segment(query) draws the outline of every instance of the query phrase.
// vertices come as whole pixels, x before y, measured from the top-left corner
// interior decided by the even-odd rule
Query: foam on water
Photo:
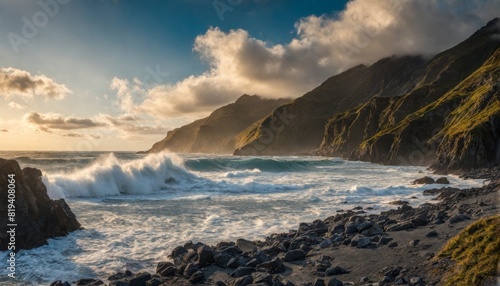
[[[97,277],[103,279],[115,272],[129,269],[133,271],[146,270],[154,272],[155,263],[166,260],[169,252],[176,246],[188,240],[201,241],[208,243],[239,238],[262,239],[269,234],[295,228],[302,222],[330,216],[340,209],[348,209],[358,205],[374,207],[376,212],[390,207],[389,202],[398,199],[405,199],[415,206],[430,199],[421,195],[424,189],[440,186],[418,186],[409,184],[415,179],[427,175],[422,167],[404,167],[384,166],[361,162],[348,162],[336,158],[302,157],[247,157],[159,154],[146,156],[129,153],[104,154],[100,153],[76,154],[71,167],[56,165],[72,156],[66,153],[34,154],[17,154],[22,167],[29,165],[41,168],[44,173],[43,179],[52,198],[64,197],[85,229],[72,233],[67,237],[51,239],[48,245],[32,250],[19,252],[17,256],[19,281],[34,282],[46,285],[55,280],[73,280],[84,277]],[[448,176],[452,187],[481,186],[481,181],[465,181],[453,176]],[[0,277],[6,275],[6,270],[0,267]],[[7,253],[0,253],[0,260],[5,260]]]

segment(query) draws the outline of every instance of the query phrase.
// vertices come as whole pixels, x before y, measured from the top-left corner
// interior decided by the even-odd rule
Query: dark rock
[[[346,234],[353,234],[358,232],[356,225],[357,224],[352,223],[348,223],[350,224],[347,224],[345,231]]]
[[[405,214],[412,211],[413,209],[410,205],[406,204],[402,205],[399,209],[398,213],[403,214]]]
[[[189,278],[189,282],[192,284],[197,284],[202,282],[205,281],[205,276],[203,272],[199,271],[193,273],[191,277]]]
[[[358,232],[361,232],[372,227],[373,225],[373,223],[368,221],[364,221],[366,222],[363,222],[356,226]]]
[[[259,263],[259,261],[255,258],[253,259],[252,259],[244,265],[247,267],[256,267]]]
[[[400,274],[401,269],[399,266],[398,268],[394,268],[389,270],[384,273],[384,276],[389,277],[391,280],[395,278]]]
[[[163,279],[162,281],[161,279],[157,277],[153,277],[153,278],[146,282],[146,286],[158,286],[162,284],[163,283]]]
[[[260,263],[268,261],[270,261],[270,258],[263,252],[259,250],[255,253],[255,257],[258,261]]]
[[[198,258],[198,256],[197,252],[196,252],[191,249],[189,249],[187,253],[183,254],[182,259],[182,264],[186,265],[190,263],[194,263]],[[181,257],[180,255],[179,257]]]
[[[221,281],[217,281],[215,284],[215,286],[228,286],[225,282]]]
[[[267,246],[261,249],[261,251],[267,255],[275,255],[279,254],[282,250],[281,248],[276,245],[271,245],[273,246]]]
[[[387,227],[386,230],[389,231],[399,231],[411,229],[414,227],[412,222],[410,221],[406,221],[404,222],[398,223]]]
[[[283,263],[280,258],[276,257],[270,261],[266,262],[263,263],[259,265],[259,268],[263,268],[267,270],[269,273],[274,274],[281,273],[285,271],[285,267]]]
[[[127,280],[114,280],[109,282],[108,286],[131,286],[129,281]]]
[[[184,277],[188,279],[196,272],[200,270],[200,269],[197,265],[193,263],[189,263],[185,268],[183,273]]]
[[[200,267],[204,267],[213,263],[214,261],[214,252],[210,247],[206,246],[200,246],[197,250],[198,259],[197,262]]]
[[[331,246],[332,245],[332,241],[331,240],[327,238],[327,239],[322,240],[322,241],[319,245],[320,248],[327,248]]]
[[[363,238],[359,238],[357,241],[356,247],[361,248],[368,246],[371,244],[371,239],[367,237],[361,237]]]
[[[227,264],[227,267],[230,268],[236,268],[240,266],[239,260],[236,258],[231,258]]]
[[[388,247],[393,248],[398,246],[398,243],[397,242],[393,242],[389,244]]]
[[[179,246],[175,248],[174,249],[171,254],[170,256],[173,258],[175,258],[182,254],[187,253],[187,251],[184,247],[180,246]]]
[[[237,268],[229,275],[236,278],[241,277],[252,274],[254,271],[255,273],[255,268],[253,267],[241,267],[241,266]]]
[[[380,244],[384,245],[393,240],[393,238],[391,237],[381,237],[380,242],[379,240],[379,244]]]
[[[170,276],[174,274],[175,272],[175,268],[172,262],[161,262],[159,264],[158,262],[156,269],[156,273],[162,276]]]
[[[253,283],[257,284],[260,283],[266,283],[264,284],[269,285],[271,284],[273,279],[272,275],[271,275],[267,273],[257,272],[252,275],[253,277]]]
[[[238,247],[234,246],[230,246],[219,250],[219,253],[223,253],[228,254],[232,256],[234,256],[242,253],[242,252]]]
[[[441,177],[439,178],[434,182],[437,184],[450,184],[449,180],[445,177]]]
[[[326,269],[325,273],[327,276],[336,275],[347,274],[350,272],[339,266],[334,266],[336,267],[333,267]]]
[[[426,234],[426,237],[438,237],[438,232],[435,230],[433,230],[429,232]]]
[[[361,277],[359,281],[363,283],[368,283],[370,281],[368,277]]]
[[[66,203],[64,199],[54,200],[49,198],[46,187],[42,181],[42,173],[40,170],[28,167],[21,170],[17,161],[13,160],[0,159],[0,242],[0,251],[8,249],[9,235],[7,232],[7,224],[13,222],[8,222],[7,208],[8,196],[9,174],[15,175],[15,206],[16,210],[15,223],[17,224],[16,231],[16,245],[15,252],[24,249],[32,249],[47,244],[47,239],[68,235],[71,232],[77,230],[81,227],[74,214]]]
[[[469,220],[470,218],[467,216],[463,214],[458,213],[449,218],[448,222],[451,224],[460,222],[465,220]]]
[[[364,235],[369,236],[380,235],[384,233],[382,227],[375,223],[370,228],[366,229],[361,232]]]
[[[313,286],[326,286],[324,280],[322,279],[317,279],[313,284]]]
[[[70,286],[72,285],[68,282],[67,281],[63,282],[59,280],[53,282],[49,285],[52,286]]]
[[[395,280],[394,285],[406,285],[408,284],[405,278],[404,277],[400,277],[396,279]]]
[[[128,270],[126,270],[125,273],[118,273],[108,277],[108,279],[109,281],[122,279],[127,278],[133,276],[132,272],[131,272]]]
[[[93,286],[104,285],[104,282],[100,280],[96,279],[81,279],[77,281],[76,285],[79,286]]]
[[[244,286],[249,285],[253,283],[253,277],[251,275],[247,275],[247,276],[242,277],[238,279],[236,279],[232,285],[235,286]]]
[[[433,178],[426,176],[415,180],[414,180],[412,184],[434,184],[435,182],[435,180]]]
[[[285,255],[284,260],[287,261],[295,261],[302,260],[306,258],[306,253],[303,251],[299,249],[295,250],[288,251]]]
[[[408,201],[396,200],[394,201],[389,202],[389,204],[394,205],[404,205],[409,203]]]
[[[214,256],[214,260],[215,264],[222,268],[226,268],[229,262],[233,257],[230,255],[226,253],[218,253]]]
[[[222,242],[218,242],[215,248],[218,252],[219,251],[224,248],[232,246],[235,246],[235,243],[233,242],[220,241]]]
[[[331,278],[328,283],[328,286],[344,286],[344,283],[341,281],[335,278]]]
[[[151,274],[146,272],[142,272],[137,274],[132,278],[131,278],[129,282],[130,286],[145,286],[146,282],[151,279]]]
[[[248,253],[254,252],[257,248],[257,247],[254,242],[243,239],[238,239],[236,242],[236,247],[237,247],[242,251]]]

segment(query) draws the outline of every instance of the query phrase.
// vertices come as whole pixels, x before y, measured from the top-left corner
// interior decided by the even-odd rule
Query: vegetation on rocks
[[[489,278],[495,278],[498,274],[498,268],[500,256],[500,215],[481,219],[471,225],[465,229],[457,236],[450,240],[439,254],[440,257],[450,257],[456,264],[452,271],[445,276],[445,285],[456,286],[482,285]]]

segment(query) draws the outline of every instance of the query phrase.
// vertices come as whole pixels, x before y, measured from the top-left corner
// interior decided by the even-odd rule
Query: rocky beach
[[[326,218],[300,224],[297,229],[271,235],[261,241],[252,241],[242,238],[235,241],[221,241],[214,245],[207,245],[200,242],[181,242],[164,261],[158,261],[155,273],[141,272],[133,273],[125,269],[118,273],[110,273],[107,282],[91,278],[74,281],[55,281],[51,286],[85,285],[90,286],[98,285],[121,286],[198,285],[236,286],[253,285],[319,286],[366,285],[444,285],[457,266],[457,262],[440,253],[445,245],[467,227],[480,219],[498,216],[500,189],[500,171],[493,168],[466,173],[464,177],[485,179],[485,187],[459,190],[447,187],[425,190],[423,195],[434,196],[431,203],[426,203],[419,206],[411,206],[411,201],[395,201],[396,208],[376,214],[369,207],[357,207],[347,210],[340,210]],[[499,275],[480,278],[475,285],[497,285]],[[497,238],[492,242],[496,256],[492,258],[498,263],[499,243]],[[493,227],[497,231],[500,226],[496,223]]]

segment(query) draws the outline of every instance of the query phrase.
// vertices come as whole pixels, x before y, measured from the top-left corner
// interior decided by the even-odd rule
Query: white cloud
[[[7,105],[9,106],[9,108],[17,110],[21,110],[25,109],[25,106],[23,106],[17,103],[12,101],[11,103],[10,101]]]
[[[200,75],[188,77],[174,84],[157,86],[147,90],[140,84],[123,79],[115,78],[110,87],[117,91],[120,107],[127,112],[151,114],[156,117],[169,118],[189,113],[200,114],[234,100],[243,93],[263,95],[273,97],[297,97],[318,85],[328,77],[343,71],[357,64],[370,64],[384,57],[411,54],[431,55],[453,46],[466,38],[497,15],[500,10],[500,0],[474,0],[470,1],[448,0],[353,0],[348,3],[344,11],[335,15],[312,16],[301,19],[296,23],[296,37],[287,44],[273,45],[252,37],[242,29],[224,32],[217,28],[212,28],[195,39],[194,49],[209,65],[209,70]]]
[[[14,96],[26,97],[30,98],[34,96],[41,96],[50,99],[62,99],[73,92],[63,84],[58,84],[52,79],[44,75],[33,75],[26,71],[10,67],[8,68],[0,68],[0,96],[8,98]]]

